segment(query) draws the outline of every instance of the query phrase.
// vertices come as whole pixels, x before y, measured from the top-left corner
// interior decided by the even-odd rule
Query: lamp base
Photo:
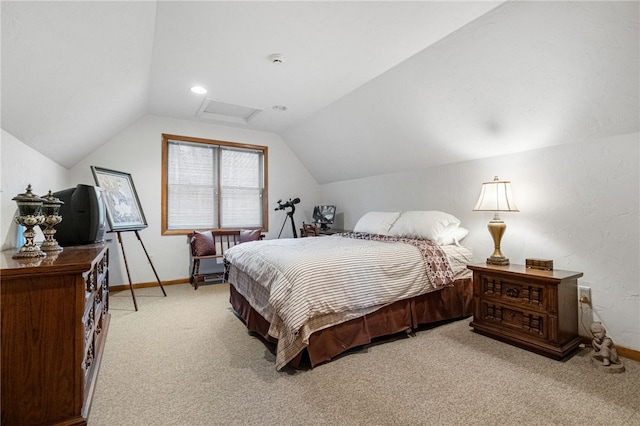
[[[506,229],[506,224],[500,219],[498,212],[494,212],[494,217],[488,224],[488,229],[491,235],[494,242],[494,250],[492,254],[486,261],[487,264],[505,266],[510,264],[509,259],[505,257],[502,253],[500,249],[501,241],[503,235]]]
[[[486,259],[486,264],[496,265],[505,266],[510,264],[510,262],[508,258],[502,257],[493,257],[493,256]]]

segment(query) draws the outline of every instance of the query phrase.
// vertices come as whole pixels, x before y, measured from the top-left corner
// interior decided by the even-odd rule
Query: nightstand
[[[581,340],[578,334],[578,312],[577,281],[584,273],[559,270],[548,271],[528,268],[522,265],[489,265],[483,264],[467,265],[473,272],[474,303],[473,320],[470,325],[476,332],[532,351],[556,359],[561,359],[578,348]]]

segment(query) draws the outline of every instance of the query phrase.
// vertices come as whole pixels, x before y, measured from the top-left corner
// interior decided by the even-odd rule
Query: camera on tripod
[[[286,202],[282,204],[282,200],[278,200],[277,202],[279,206],[275,208],[275,211],[282,210],[286,208],[294,208],[294,205],[299,203],[300,202],[300,198],[293,198],[295,199],[290,199]]]

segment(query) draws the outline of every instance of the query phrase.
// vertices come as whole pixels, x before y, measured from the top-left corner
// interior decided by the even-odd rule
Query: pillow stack
[[[354,232],[359,232],[415,239],[424,239],[432,241],[439,245],[456,244],[468,234],[468,230],[460,226],[460,220],[451,214],[439,211],[407,211],[405,212],[369,212],[362,216],[354,228]]]
[[[401,212],[369,212],[361,217],[354,228],[354,232],[369,233],[371,234],[388,235],[391,228],[401,215]]]

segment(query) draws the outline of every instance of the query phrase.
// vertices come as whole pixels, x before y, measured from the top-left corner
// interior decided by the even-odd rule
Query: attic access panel
[[[230,123],[248,125],[250,120],[262,111],[255,108],[232,104],[224,103],[210,98],[206,98],[197,113],[197,117],[201,118]]]

